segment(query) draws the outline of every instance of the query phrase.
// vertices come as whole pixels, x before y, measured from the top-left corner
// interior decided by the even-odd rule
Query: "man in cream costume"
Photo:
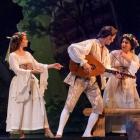
[[[89,118],[87,126],[83,135],[83,137],[91,137],[91,131],[97,120],[98,120],[99,114],[102,114],[103,108],[103,102],[100,91],[99,87],[96,81],[96,77],[92,77],[88,80],[83,78],[80,78],[70,72],[64,81],[66,83],[70,85],[66,102],[60,117],[60,120],[58,130],[56,136],[58,138],[62,137],[63,133],[64,126],[65,126],[67,121],[77,102],[82,92],[86,92],[85,93],[90,102],[92,106],[92,112]],[[91,64],[90,66],[85,58],[86,55],[91,54],[107,68],[110,68],[110,61],[109,52],[107,48],[106,49],[106,45],[110,45],[113,42],[116,35],[117,31],[114,27],[110,26],[104,26],[100,31],[97,37],[97,39],[91,39],[87,40],[77,43],[71,44],[68,48],[68,53],[70,57],[70,59],[79,64],[82,66],[87,73],[91,73]],[[105,87],[106,79],[107,78],[102,75],[101,77],[102,89]]]

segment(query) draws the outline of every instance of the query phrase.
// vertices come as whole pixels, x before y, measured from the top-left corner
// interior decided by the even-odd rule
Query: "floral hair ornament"
[[[5,59],[5,61],[9,62],[10,48],[11,41],[13,41],[15,39],[19,39],[23,36],[26,35],[27,31],[23,31],[25,32],[18,32],[14,33],[11,37],[9,36],[5,37],[10,40],[8,48]]]
[[[126,37],[130,39],[128,40],[133,40],[134,43],[137,48],[139,45],[139,43],[135,36],[132,34],[123,34],[123,37]]]
[[[21,38],[22,36],[26,35],[27,31],[23,31],[25,32],[18,32],[14,33],[11,37],[9,36],[6,37],[6,38],[11,40],[12,38],[12,40],[17,38]]]

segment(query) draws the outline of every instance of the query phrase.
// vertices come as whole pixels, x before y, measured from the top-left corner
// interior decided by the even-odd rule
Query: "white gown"
[[[117,108],[128,109],[132,108],[132,109],[136,108],[140,108],[140,100],[136,87],[136,79],[129,78],[129,77],[122,79],[117,79],[115,75],[111,75],[107,83],[106,88],[105,88],[103,97],[104,105],[105,108],[112,108],[110,109]],[[117,71],[123,72],[135,76],[135,74],[139,68],[139,61],[138,57],[134,54],[130,63],[124,59],[121,55],[122,50],[115,50],[110,53],[111,62],[111,66],[114,68],[117,68]],[[114,117],[110,116],[112,117],[107,117],[106,130],[108,132],[113,131],[111,132],[118,133],[126,133],[126,126],[125,126],[127,119],[123,116],[116,116]]]
[[[110,108],[140,108],[140,99],[138,93],[136,89],[136,79],[133,79],[128,77],[124,79],[119,79],[115,77],[117,76],[111,75],[107,83],[107,85],[105,89],[103,98],[105,107]],[[130,63],[126,61],[123,57],[120,56],[121,52],[121,50],[116,50],[112,51],[110,55],[111,55],[111,64],[113,68],[117,67],[119,71],[135,76],[135,74],[139,68],[139,61],[138,57],[134,54],[133,53],[133,57]],[[122,69],[122,65],[124,68],[126,69]]]
[[[48,70],[47,65],[48,64],[42,64],[37,62],[29,52],[26,52],[24,56],[20,56],[14,52],[10,54],[9,61],[10,69],[14,71],[15,72],[15,76],[13,78],[11,82],[9,93],[9,97],[7,115],[7,124],[6,131],[12,131],[21,129],[22,130],[35,130],[39,129],[48,128],[49,127],[47,117],[46,115],[45,102],[43,97],[44,91],[47,87]],[[31,75],[31,70],[27,70],[20,68],[20,65],[24,64],[28,64],[26,63],[31,63],[34,69],[35,68],[40,69],[44,72],[40,75],[40,83],[38,80],[32,73]]]

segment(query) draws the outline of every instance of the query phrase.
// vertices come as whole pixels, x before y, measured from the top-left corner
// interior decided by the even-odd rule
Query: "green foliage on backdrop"
[[[47,11],[45,6],[46,4],[45,0],[14,0],[12,1],[23,7],[23,18],[17,26],[19,31],[27,31],[28,37],[31,44],[31,48],[34,52],[34,56],[39,62],[48,64],[50,63],[54,63],[55,61],[53,53],[52,45],[51,44],[50,38],[47,31],[48,30],[48,26],[50,23],[50,18],[49,14],[46,14],[46,10]],[[61,110],[63,104],[66,97],[66,89],[62,79],[59,72],[55,70],[49,70],[49,79],[48,83],[49,83],[47,91],[45,95],[46,102],[48,115],[51,120],[49,121],[51,125],[55,125],[56,118],[58,121],[58,117],[57,112]]]
[[[57,129],[59,116],[65,101],[67,93],[66,87],[62,81],[68,72],[68,68],[69,58],[67,52],[67,48],[71,43],[80,41],[86,39],[90,38],[96,35],[96,34],[103,25],[109,25],[114,24],[114,20],[112,17],[112,5],[109,0],[12,0],[23,8],[23,14],[24,18],[20,22],[18,25],[18,29],[24,31],[28,31],[30,42],[31,40],[31,47],[34,52],[34,56],[41,62],[46,63],[53,63],[54,61],[58,61],[65,66],[60,75],[60,73],[52,70],[50,72],[49,84],[46,96],[47,110],[50,119],[49,122],[53,128]],[[86,118],[82,115],[82,111],[85,107],[89,106],[89,103],[83,94],[74,111],[70,120],[70,124],[68,126],[68,131],[72,131],[78,132],[82,131],[85,127]],[[84,121],[81,123],[82,119]]]

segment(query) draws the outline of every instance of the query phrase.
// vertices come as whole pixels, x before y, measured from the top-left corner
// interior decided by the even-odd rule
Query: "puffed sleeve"
[[[86,55],[88,55],[91,49],[93,43],[92,40],[85,40],[87,41],[83,41],[78,43],[71,44],[68,48],[68,53],[70,57],[74,62],[79,63],[80,63],[81,66],[83,66],[83,64],[87,63],[87,60],[85,58]]]
[[[16,75],[20,75],[29,74],[31,73],[31,70],[25,70],[19,67],[18,59],[12,52],[9,57],[9,61],[10,69],[13,70]]]

